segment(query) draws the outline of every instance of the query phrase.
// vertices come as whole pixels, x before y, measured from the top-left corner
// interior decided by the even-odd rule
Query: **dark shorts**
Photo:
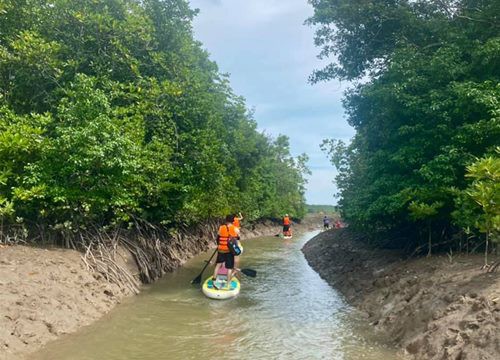
[[[325,229],[329,229],[329,224],[327,223],[325,223],[324,226]]]
[[[234,267],[234,255],[230,253],[222,253],[218,252],[216,261],[217,265],[219,263],[224,263],[226,268],[229,269],[233,269]]]
[[[283,225],[283,232],[288,232],[290,228],[290,225]]]

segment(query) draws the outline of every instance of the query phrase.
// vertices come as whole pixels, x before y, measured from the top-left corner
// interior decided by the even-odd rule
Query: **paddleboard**
[[[223,265],[219,273],[215,281],[215,288],[214,285],[214,281],[212,280],[212,276],[206,279],[202,287],[202,291],[204,295],[212,299],[228,299],[234,297],[239,294],[240,290],[240,282],[234,275],[228,287],[227,280],[227,270]]]

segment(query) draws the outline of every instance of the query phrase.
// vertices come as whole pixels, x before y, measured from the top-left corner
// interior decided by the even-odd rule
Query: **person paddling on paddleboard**
[[[285,236],[289,236],[291,235],[290,228],[290,220],[288,214],[285,214],[284,218],[283,219],[283,235]]]
[[[330,221],[328,217],[326,216],[324,216],[323,221],[324,230],[328,230],[330,226]]]
[[[218,243],[216,265],[214,271],[212,279],[215,284],[219,270],[221,269],[222,264],[224,264],[226,269],[228,269],[227,276],[227,286],[228,288],[232,278],[234,266],[234,260],[235,256],[230,250],[230,241],[237,241],[239,234],[236,228],[233,224],[234,219],[234,215],[228,215],[225,220],[225,224],[220,226],[218,232],[217,245]]]
[[[235,213],[234,217],[233,224],[239,231],[241,227],[241,225],[240,221],[243,220],[243,215],[242,217],[241,211],[237,216]]]

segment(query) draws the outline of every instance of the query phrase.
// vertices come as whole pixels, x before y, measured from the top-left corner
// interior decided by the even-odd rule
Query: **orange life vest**
[[[289,217],[284,217],[283,221],[283,225],[290,225],[290,222]]]
[[[241,227],[239,219],[236,217],[235,216],[233,223],[233,224],[236,228],[240,228]]]
[[[235,238],[237,238],[238,234],[237,235],[236,229],[233,224],[228,224],[230,225],[221,225],[218,232],[218,252],[223,253],[229,253],[228,242],[230,237]]]

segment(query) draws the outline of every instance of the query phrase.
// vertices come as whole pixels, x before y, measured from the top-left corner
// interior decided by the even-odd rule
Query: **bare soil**
[[[404,260],[402,254],[395,251],[372,249],[359,241],[359,237],[347,229],[325,231],[305,244],[303,251],[309,263],[328,282],[344,294],[347,301],[366,313],[371,324],[400,347],[404,356],[411,359],[439,359],[486,360],[500,359],[500,272],[489,273],[481,269],[484,260],[482,255],[436,256]]]
[[[81,326],[88,324],[97,319],[116,305],[125,296],[130,295],[129,291],[108,282],[99,275],[90,273],[81,260],[80,253],[70,250],[33,248],[25,246],[0,246],[0,359],[17,359],[22,355],[33,351],[62,334],[73,332]]]

